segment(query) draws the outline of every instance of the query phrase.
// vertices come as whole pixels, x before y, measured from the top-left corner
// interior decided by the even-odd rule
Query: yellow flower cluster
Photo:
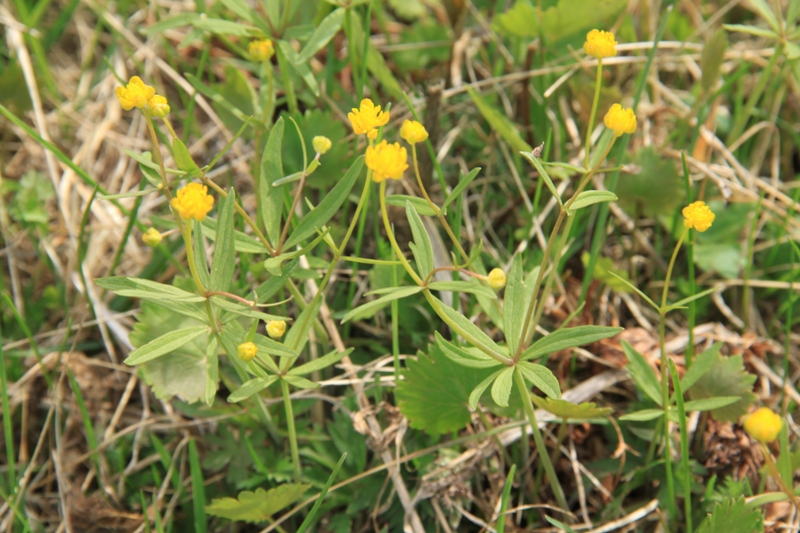
[[[778,436],[782,428],[783,422],[780,416],[768,408],[761,407],[744,419],[744,429],[756,440],[762,443],[769,443],[774,441]]]
[[[274,47],[272,41],[268,39],[258,40],[250,42],[248,47],[248,51],[251,57],[254,61],[263,62],[269,61],[274,54]]]
[[[682,211],[684,218],[684,228],[692,228],[700,232],[704,232],[711,227],[716,215],[711,210],[703,201],[697,201],[685,207]]]
[[[207,186],[196,183],[191,183],[177,191],[177,197],[172,199],[170,205],[178,214],[182,219],[186,220],[193,219],[201,222],[211,210],[214,203],[214,198],[208,194],[208,190]]]
[[[250,342],[244,342],[246,343],[239,344],[237,348],[237,354],[240,359],[245,362],[248,362],[254,359],[258,352],[258,348],[254,343]]]
[[[115,93],[123,109],[127,111],[137,108],[142,109],[146,107],[150,114],[158,118],[162,118],[166,116],[170,110],[166,97],[156,94],[154,87],[146,85],[138,76],[132,76],[125,87],[120,86],[116,88]]]
[[[353,108],[351,113],[347,114],[351,123],[355,134],[358,135],[366,134],[368,138],[373,140],[377,138],[378,128],[386,125],[390,119],[390,112],[381,112],[381,106],[375,106],[373,102],[369,99],[362,99],[359,109]]]
[[[616,56],[616,45],[618,44],[613,33],[601,30],[594,29],[589,32],[586,37],[586,41],[584,44],[584,51],[588,54],[598,59]]]
[[[414,144],[425,141],[428,137],[428,133],[422,124],[416,121],[405,120],[402,125],[400,132],[400,136],[410,144]]]
[[[385,139],[375,146],[369,146],[366,151],[365,160],[366,165],[373,173],[372,177],[375,182],[379,183],[387,179],[401,180],[404,172],[409,166],[407,162],[408,157],[406,148],[401,147],[399,143],[388,144]]]
[[[614,104],[607,113],[604,118],[604,123],[607,128],[613,130],[615,137],[619,137],[626,133],[633,134],[637,128],[637,121],[633,109],[629,108],[624,108],[619,104]]]

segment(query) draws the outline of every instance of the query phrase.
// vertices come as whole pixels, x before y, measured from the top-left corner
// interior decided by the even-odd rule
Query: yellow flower
[[[620,137],[625,133],[632,134],[637,130],[637,121],[634,111],[630,108],[625,109],[619,104],[614,104],[607,113],[604,118],[604,122],[605,126],[613,131],[616,137]]]
[[[147,85],[137,76],[133,76],[125,87],[120,86],[116,88],[115,93],[120,103],[124,110],[129,111],[135,107],[142,108],[147,104],[148,100],[155,95],[155,88]]]
[[[682,211],[684,217],[684,228],[693,228],[700,232],[704,232],[710,228],[715,218],[715,214],[711,210],[703,201],[697,201],[685,207]]]
[[[165,117],[170,111],[170,107],[167,100],[164,96],[156,94],[148,100],[147,104],[147,108],[150,112],[152,116],[159,118]]]
[[[312,145],[315,151],[321,154],[325,154],[332,147],[332,143],[330,139],[324,136],[315,136],[312,141]]]
[[[272,338],[277,340],[283,336],[285,332],[286,328],[286,322],[281,320],[275,321],[267,321],[266,328],[268,335]]]
[[[265,62],[270,60],[274,53],[274,47],[272,41],[268,39],[253,41],[249,44],[248,49],[250,55],[254,61]]]
[[[381,106],[375,106],[370,99],[363,99],[360,104],[360,109],[353,108],[351,113],[347,115],[353,127],[354,133],[357,135],[366,134],[369,138],[374,140],[377,136],[377,128],[381,127],[387,124],[390,118],[390,112],[381,112]]]
[[[382,140],[377,146],[369,146],[366,151],[365,160],[367,167],[373,171],[373,180],[378,183],[383,181],[388,178],[399,180],[402,178],[404,172],[409,166],[407,162],[408,157],[406,148],[401,147],[399,143],[388,144],[386,140]]]
[[[594,29],[589,32],[586,37],[586,41],[584,44],[584,49],[586,53],[598,59],[616,56],[616,47],[617,43],[614,34],[610,32]]]
[[[154,248],[159,245],[162,240],[162,234],[156,229],[151,227],[143,234],[142,239],[145,245],[149,247]]]
[[[400,132],[400,136],[410,144],[414,144],[425,141],[428,137],[428,133],[422,124],[416,121],[405,120],[402,125]]]
[[[495,268],[488,274],[487,279],[489,286],[493,289],[498,291],[504,288],[506,284],[506,276],[503,270],[499,268]]]
[[[258,350],[257,346],[251,342],[244,342],[246,343],[239,344],[237,348],[237,354],[240,359],[245,362],[248,362],[254,359],[257,354]]]
[[[184,220],[194,219],[201,222],[212,208],[214,203],[214,198],[208,194],[207,186],[196,183],[190,183],[185,187],[178,190],[177,197],[172,199],[170,205]]]
[[[744,429],[756,440],[762,443],[769,443],[775,440],[782,428],[783,422],[780,416],[768,408],[761,407],[744,419]]]

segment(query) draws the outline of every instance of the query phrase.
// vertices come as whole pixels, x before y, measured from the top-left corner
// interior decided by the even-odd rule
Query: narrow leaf
[[[430,238],[419,215],[410,202],[406,202],[406,212],[416,246],[416,250],[413,249],[419,273],[422,278],[426,278],[434,269],[433,250],[431,244]]]
[[[444,210],[465,191],[472,182],[477,176],[481,169],[479,166],[469,172],[466,176],[463,177],[453,189],[446,199],[442,207],[443,211]]]
[[[313,33],[295,61],[299,63],[305,63],[327,44],[339,31],[342,25],[346,10],[342,8],[338,8],[325,17],[316,27]]]
[[[289,375],[303,376],[328,367],[339,362],[339,361],[352,352],[354,348],[351,347],[344,351],[340,352],[335,350],[320,358],[311,361],[303,365],[296,367],[289,371]]]
[[[234,276],[235,259],[234,224],[233,218],[235,199],[234,189],[230,187],[227,197],[221,200],[217,222],[215,245],[209,289],[213,291],[220,291],[227,292]],[[202,254],[204,250],[200,249],[194,252]]]
[[[269,376],[267,377],[261,377],[252,379],[246,382],[228,397],[227,401],[231,403],[236,403],[244,400],[265,389],[277,381],[278,377],[276,376]]]
[[[472,410],[476,409],[478,402],[485,391],[499,375],[505,371],[505,369],[501,369],[486,378],[473,389],[469,396],[468,404]]]
[[[562,207],[563,205],[562,200],[551,178],[537,157],[533,155],[530,151],[521,151],[520,153],[530,161],[538,171],[540,176],[544,181],[551,193]]]
[[[504,332],[510,355],[516,356],[526,315],[526,307],[528,303],[526,296],[526,290],[521,253],[514,256],[511,268],[509,272],[503,305],[503,322]]]
[[[623,350],[629,362],[628,368],[633,378],[639,389],[652,399],[659,406],[663,405],[661,394],[660,383],[654,371],[649,365],[643,356],[630,345],[626,342],[622,341]]]
[[[405,287],[399,288],[377,299],[357,307],[346,313],[342,319],[342,323],[365,316],[370,316],[383,307],[392,301],[400,299],[422,292],[423,288],[416,286],[414,287]]]
[[[442,281],[432,282],[428,284],[429,290],[462,292],[479,295],[492,299],[496,299],[497,295],[496,292],[482,285],[476,281]]]
[[[138,365],[162,356],[173,351],[190,342],[201,335],[209,333],[208,326],[203,325],[201,326],[194,326],[180,329],[161,336],[135,350],[125,359],[124,363],[130,366]]]
[[[597,190],[590,190],[588,191],[582,191],[575,199],[570,206],[569,211],[570,216],[580,209],[599,203],[606,202],[612,202],[618,200],[618,197],[613,193],[609,191]]]
[[[561,395],[560,384],[554,374],[546,367],[542,365],[523,361],[516,365],[525,379],[530,382],[550,398],[555,399],[560,399]]]
[[[688,391],[713,365],[716,360],[722,346],[722,342],[717,342],[694,359],[693,363],[681,380],[681,387],[683,391]]]
[[[536,341],[523,353],[522,360],[530,360],[555,352],[592,343],[603,339],[612,337],[620,333],[624,329],[617,327],[593,326],[580,326],[572,328],[562,328]]]
[[[514,367],[508,367],[503,369],[492,385],[491,392],[492,398],[496,404],[502,407],[507,407],[510,395],[513,379]]]
[[[282,187],[272,187],[272,182],[283,177],[283,169],[281,151],[284,128],[283,118],[281,116],[275,124],[270,132],[261,162],[258,185],[259,193],[259,212],[271,244],[276,246],[280,236],[280,225],[282,210],[282,198],[283,192]]]

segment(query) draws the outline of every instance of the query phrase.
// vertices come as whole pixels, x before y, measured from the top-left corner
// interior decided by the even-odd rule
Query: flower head
[[[142,234],[142,242],[149,247],[154,248],[159,245],[162,240],[162,235],[159,231],[152,227]]]
[[[422,124],[416,121],[405,120],[402,125],[400,132],[400,136],[410,144],[414,144],[425,141],[428,137],[428,133]]]
[[[498,291],[504,288],[506,284],[506,277],[505,273],[502,269],[498,268],[494,268],[487,276],[487,280],[490,287],[495,290]]]
[[[588,54],[598,59],[616,56],[616,45],[618,44],[613,33],[601,30],[594,29],[589,32],[586,37],[586,41],[584,44],[584,51]]]
[[[272,338],[277,340],[283,336],[286,330],[286,322],[281,320],[276,320],[274,321],[268,321],[266,325],[266,330],[268,335]]]
[[[257,346],[252,342],[244,342],[246,343],[239,344],[237,348],[237,354],[240,359],[245,362],[249,362],[256,357],[258,350]]]
[[[120,86],[116,88],[115,93],[120,103],[124,110],[129,111],[135,107],[139,108],[143,108],[147,103],[155,94],[155,88],[147,85],[137,76],[132,76],[125,87]]]
[[[762,443],[769,443],[776,439],[782,428],[783,422],[780,416],[768,408],[762,407],[746,417],[744,421],[744,428],[754,439]]]
[[[631,135],[636,131],[637,125],[636,117],[633,109],[629,108],[625,109],[619,104],[614,104],[607,113],[604,118],[604,123],[607,128],[613,130],[615,137],[619,137],[626,133]]]
[[[147,104],[147,108],[152,116],[159,118],[164,118],[170,111],[170,107],[167,100],[164,96],[156,94],[148,100]]]
[[[328,137],[322,136],[315,136],[312,141],[312,145],[315,151],[321,154],[324,154],[331,149],[332,145],[331,141]]]
[[[378,183],[383,181],[388,178],[399,180],[402,178],[404,172],[409,166],[407,162],[408,158],[406,148],[401,147],[399,143],[388,144],[385,139],[375,146],[369,146],[366,151],[365,160],[368,169],[373,171],[373,180]]]
[[[258,40],[250,42],[248,47],[248,51],[252,59],[259,62],[265,62],[270,60],[274,53],[274,47],[272,41],[268,39]]]
[[[375,106],[370,99],[362,99],[359,109],[353,108],[351,113],[347,115],[353,127],[354,133],[357,135],[366,134],[369,138],[374,140],[377,136],[377,128],[381,127],[387,124],[390,118],[389,111],[381,112],[381,106]]]
[[[715,218],[715,214],[711,210],[703,201],[697,201],[685,207],[682,211],[684,218],[684,228],[693,228],[700,232],[704,232],[710,228]]]
[[[170,205],[179,215],[184,220],[194,219],[201,222],[212,208],[214,203],[214,198],[208,194],[207,186],[196,183],[191,183],[177,191],[177,197],[172,199]]]

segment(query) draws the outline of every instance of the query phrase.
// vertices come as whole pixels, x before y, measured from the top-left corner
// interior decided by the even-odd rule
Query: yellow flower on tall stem
[[[715,219],[715,215],[707,205],[702,201],[697,201],[685,207],[682,211],[684,218],[684,228],[692,228],[700,232],[704,232],[711,227]]]
[[[369,146],[366,151],[365,160],[368,169],[372,170],[372,178],[377,184],[389,178],[390,179],[399,180],[403,177],[403,173],[409,168],[408,161],[407,150],[398,143],[388,144],[386,140],[382,140],[377,146]]]
[[[633,109],[629,108],[624,108],[619,104],[614,104],[607,113],[604,118],[604,123],[607,128],[613,130],[615,137],[619,137],[626,133],[633,134],[637,128],[637,120]]]
[[[137,76],[132,76],[125,87],[120,86],[116,88],[115,93],[120,103],[124,110],[128,111],[134,108],[144,108],[149,100],[155,95],[155,88],[147,85]]]
[[[377,138],[378,128],[386,125],[390,119],[390,113],[387,111],[381,111],[381,106],[375,106],[373,102],[369,99],[362,99],[359,109],[353,108],[351,113],[347,114],[351,123],[355,134],[358,135],[366,134],[368,138],[373,140]]]
[[[207,186],[196,183],[190,183],[177,191],[177,197],[173,198],[170,203],[171,207],[175,210],[182,219],[186,220],[193,219],[199,222],[203,220],[213,207],[214,201],[213,196],[209,195]]]
[[[594,29],[587,34],[583,48],[586,53],[600,60],[604,58],[617,56],[616,45],[618,44],[615,39],[615,35],[611,32]]]

